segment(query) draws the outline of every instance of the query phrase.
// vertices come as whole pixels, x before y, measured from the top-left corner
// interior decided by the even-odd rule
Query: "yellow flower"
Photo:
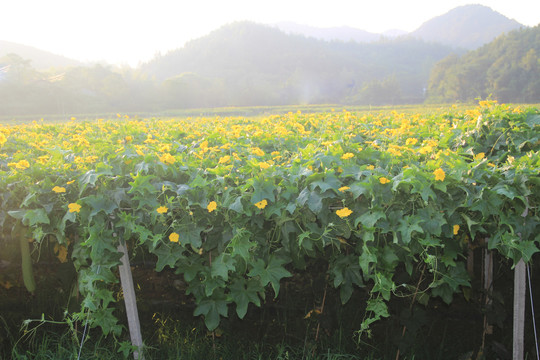
[[[9,282],[11,281],[6,281],[4,282],[0,282],[0,285],[4,287],[7,291],[8,290],[12,287],[14,286]]]
[[[165,153],[170,151],[171,149],[171,144],[167,143],[165,144],[159,144],[158,149],[160,152]]]
[[[352,214],[352,210],[351,210],[346,207],[336,211],[336,213],[340,218],[344,218],[350,216],[348,215]]]
[[[265,199],[261,200],[261,201],[254,204],[257,208],[262,209],[264,209],[268,204],[267,200]]]
[[[76,203],[71,203],[67,205],[70,213],[77,212],[75,213],[79,213],[82,206]]]
[[[453,228],[453,234],[456,235],[457,235],[460,228],[460,226],[458,225],[454,225]]]
[[[163,214],[167,212],[168,210],[169,209],[165,206],[161,206],[156,209],[156,210],[159,214]]]
[[[259,156],[263,156],[265,155],[264,151],[257,147],[255,148],[253,148],[252,151],[253,154]]]
[[[49,156],[45,155],[43,156],[39,156],[37,160],[38,163],[45,165],[47,164],[49,160]]]
[[[68,181],[67,184],[69,185],[74,183],[76,181],[74,180],[70,180],[72,181]]]
[[[29,168],[30,166],[29,162],[26,160],[20,160],[20,161],[14,164],[17,169],[23,170]]]
[[[440,168],[439,168],[432,173],[435,175],[435,180],[438,181],[444,181],[445,177],[445,172]]]
[[[406,145],[415,145],[418,141],[418,139],[414,138],[408,138],[406,141]]]
[[[485,153],[483,152],[481,152],[479,153],[474,156],[474,160],[481,160],[485,157]]]
[[[350,187],[346,186],[344,186],[338,189],[340,192],[344,192],[350,189]]]
[[[164,153],[162,156],[158,155],[158,157],[160,160],[162,162],[167,165],[170,165],[175,163],[176,159],[175,157],[168,153]]]
[[[220,164],[225,164],[229,162],[231,157],[228,155],[221,157],[218,162]]]
[[[175,232],[174,232],[169,235],[169,239],[171,242],[175,242],[175,243],[179,242],[179,234]]]
[[[67,248],[63,245],[56,244],[54,248],[54,251],[57,255],[57,257],[61,263],[65,263],[67,262],[67,258],[68,252]]]
[[[6,136],[2,133],[0,131],[0,146],[4,145],[5,142],[7,142],[7,140]]]
[[[63,187],[62,187],[57,186],[53,187],[52,191],[56,193],[65,193],[66,191],[67,190]]]
[[[374,165],[369,165],[365,168],[368,170],[374,170],[375,169]]]
[[[382,184],[386,184],[390,182],[390,180],[389,179],[385,177],[381,177],[380,179],[379,177],[379,182]]]
[[[425,146],[424,146],[418,150],[419,153],[424,155],[433,151],[433,150],[432,146],[428,145],[427,145]]]
[[[265,169],[269,168],[271,166],[266,162],[261,162],[263,163],[259,163],[260,168],[264,170]]]
[[[208,212],[212,212],[212,211],[216,210],[217,207],[217,203],[215,201],[211,201],[208,205],[207,208]]]
[[[346,153],[342,155],[341,158],[342,159],[346,160],[351,158],[355,156],[354,155],[353,153]]]

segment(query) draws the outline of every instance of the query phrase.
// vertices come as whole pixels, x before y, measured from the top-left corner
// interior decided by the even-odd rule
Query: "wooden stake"
[[[490,294],[492,293],[493,271],[493,255],[491,251],[487,249],[484,249],[484,289],[486,293],[486,298],[485,305],[491,305],[492,301]]]
[[[525,263],[520,259],[514,270],[514,306],[513,329],[513,360],[524,360],[524,333],[525,311],[526,281]]]
[[[143,344],[137,307],[134,286],[127,248],[125,242],[122,242],[118,247],[118,251],[123,254],[121,258],[121,265],[119,265],[119,270],[122,290],[123,292],[129,328],[132,345],[136,346],[137,350],[133,354],[135,360],[144,359],[143,354],[138,352],[142,350]]]

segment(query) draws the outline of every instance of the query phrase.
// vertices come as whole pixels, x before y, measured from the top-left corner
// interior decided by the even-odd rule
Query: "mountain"
[[[342,26],[344,27],[338,27],[322,28],[299,24],[292,22],[280,22],[274,25],[282,31],[288,34],[304,35],[304,36],[327,41],[342,41],[346,42],[350,41],[361,42],[373,42],[379,40],[382,35],[350,27]]]
[[[237,22],[222,27],[203,37],[188,43],[182,48],[170,52],[142,65],[140,70],[150,77],[163,82],[169,97],[169,106],[183,107],[188,102],[197,102],[197,106],[239,105],[262,105],[333,102],[374,103],[423,102],[423,90],[426,86],[430,70],[434,63],[451,53],[452,49],[448,47],[412,39],[389,40],[375,43],[329,42],[299,35],[287,34],[273,27],[249,22]],[[370,89],[378,89],[376,99],[369,93]],[[380,88],[390,91],[386,95]]]
[[[16,54],[26,60],[31,60],[30,65],[37,70],[44,70],[52,67],[57,68],[79,66],[82,64],[75,60],[32,47],[16,43],[0,40],[0,58],[1,58],[8,54]]]
[[[452,55],[442,60],[434,66],[430,78],[428,89],[428,101],[437,103],[462,101],[463,102],[472,101],[478,98],[485,98],[490,95],[499,102],[536,103],[540,100],[540,24],[535,27],[516,30],[500,36],[492,42],[461,56]]]
[[[475,49],[491,41],[503,33],[523,27],[523,25],[514,20],[510,19],[486,6],[480,5],[466,5],[452,9],[445,14],[434,18],[424,23],[416,30],[409,35],[430,42],[436,42],[455,47],[469,49]]]

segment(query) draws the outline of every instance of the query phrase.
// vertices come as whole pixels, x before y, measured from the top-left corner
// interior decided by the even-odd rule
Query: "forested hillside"
[[[436,103],[441,102],[470,101],[476,98],[484,98],[490,95],[502,102],[516,102],[535,103],[540,100],[540,26],[513,31],[476,50],[461,56],[451,55],[435,65],[430,77],[428,92],[428,101]]]
[[[342,102],[366,104],[422,102],[430,70],[435,62],[453,51],[448,47],[436,44],[428,44],[418,40],[405,39],[366,44],[322,41],[297,35],[289,35],[269,26],[246,22],[240,22],[225,26],[200,39],[191,42],[180,48],[154,60],[142,67],[143,72],[161,81],[167,92],[164,105],[168,107],[223,105],[261,105],[334,102]],[[382,88],[383,91],[373,92],[373,88]]]

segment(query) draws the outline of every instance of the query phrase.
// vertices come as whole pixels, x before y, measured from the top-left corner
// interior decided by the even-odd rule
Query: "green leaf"
[[[260,302],[259,293],[262,293],[264,290],[259,281],[255,281],[254,279],[245,280],[243,278],[235,280],[229,288],[230,292],[230,296],[232,300],[236,303],[236,311],[239,318],[243,319],[248,310],[248,306],[250,302],[255,304],[256,306],[260,307]]]
[[[323,193],[328,190],[331,189],[337,192],[338,190],[341,186],[341,182],[332,174],[328,174],[325,178],[325,179],[312,182],[310,185],[312,190],[314,190],[317,188],[321,189],[320,190],[322,194]]]
[[[377,256],[372,251],[376,251],[376,249],[374,249],[365,245],[363,245],[362,249],[362,253],[359,258],[359,265],[362,270],[363,276],[367,276],[371,273],[370,269],[370,265],[377,262]]]
[[[399,220],[399,225],[397,229],[398,232],[401,233],[401,237],[404,244],[407,245],[410,243],[413,232],[425,233],[419,224],[422,222],[422,218],[419,216],[408,216],[404,218]]]
[[[236,212],[241,214],[244,213],[244,210],[242,202],[242,197],[240,196],[238,196],[234,202],[228,207],[228,209]]]
[[[529,126],[532,129],[536,126],[540,125],[540,115],[535,115],[529,114],[525,120],[525,121]]]
[[[439,286],[434,287],[432,290],[432,296],[439,296],[445,303],[449,305],[452,302],[453,294],[454,293],[450,287],[447,283],[440,283]]]
[[[196,226],[195,224],[189,224],[186,228],[182,230],[181,235],[181,241],[184,240],[196,249],[199,249],[202,245],[201,233],[204,229],[204,228]]]
[[[307,202],[308,208],[316,214],[320,213],[320,212],[322,208],[322,197],[315,192],[313,191],[311,192],[310,193],[309,198]]]
[[[154,253],[158,258],[156,265],[156,271],[160,272],[167,266],[174,270],[176,262],[182,257],[183,248],[177,244],[171,244],[171,246],[164,244],[162,244],[155,249],[152,253]]]
[[[128,184],[132,187],[127,193],[137,193],[141,195],[148,195],[157,193],[159,191],[155,187],[151,182],[153,180],[157,177],[153,175],[144,175],[141,173],[134,175],[132,174],[133,181]]]
[[[310,193],[311,193],[308,188],[304,188],[300,193],[297,198],[296,203],[301,206],[304,206],[307,201],[308,201]]]
[[[353,195],[355,200],[356,199],[362,195],[370,195],[373,187],[371,183],[360,182],[356,182],[351,185],[349,190]]]
[[[105,214],[112,214],[114,210],[118,208],[117,204],[110,198],[105,196],[95,195],[91,195],[80,200],[90,206],[92,210],[89,216],[92,217],[99,213],[101,211],[105,212]]]
[[[12,217],[16,219],[21,220],[23,219],[27,211],[28,210],[14,210],[12,211],[8,211],[8,214]]]
[[[204,299],[199,303],[194,311],[194,316],[204,315],[205,324],[208,330],[211,331],[215,330],[219,325],[220,319],[220,315],[226,317],[228,316],[228,301],[221,299]]]
[[[357,260],[357,256],[350,254],[352,255],[343,256],[337,259],[332,265],[329,272],[334,277],[333,284],[335,288],[340,287],[340,297],[342,304],[347,303],[351,296],[354,290],[353,285],[361,287],[365,286],[362,278],[360,266]]]
[[[360,222],[364,227],[369,228],[373,228],[376,223],[378,220],[386,217],[385,213],[381,211],[368,211],[355,219],[354,225],[356,228]]]
[[[228,281],[228,272],[235,270],[235,262],[233,258],[228,254],[222,253],[212,261],[211,270],[211,277],[217,277],[217,276],[221,277],[224,281]]]
[[[43,209],[32,209],[27,211],[23,219],[23,223],[28,225],[29,226],[34,226],[37,224],[50,224],[50,221],[45,210]]]
[[[118,336],[121,334],[122,328],[118,323],[117,319],[113,313],[114,309],[112,308],[100,308],[92,313],[91,320],[91,326],[94,327],[99,326],[102,330],[104,335],[107,336],[110,332]]]
[[[244,261],[248,262],[251,258],[250,254],[250,250],[256,247],[257,243],[249,241],[252,235],[250,232],[244,229],[239,229],[233,237],[227,247],[232,249],[231,256],[240,256]]]
[[[253,184],[254,192],[251,198],[252,205],[265,199],[272,201],[275,201],[274,191],[276,188],[274,184],[270,180],[265,179],[261,180],[256,180]]]
[[[491,190],[500,195],[504,195],[510,199],[513,199],[520,194],[517,193],[512,189],[508,187],[508,185],[500,183],[491,189]]]
[[[465,214],[461,214],[462,218],[466,221],[469,232],[471,234],[471,238],[473,239],[476,237],[476,233],[479,231],[482,231],[483,229],[478,223]]]
[[[391,292],[394,290],[395,286],[389,274],[376,273],[374,278],[375,280],[375,284],[371,292],[379,292],[385,300],[389,301],[390,299]]]
[[[272,255],[269,260],[267,266],[263,259],[257,259],[253,265],[253,267],[248,274],[251,277],[260,276],[262,286],[265,286],[269,283],[271,283],[275,294],[275,299],[278,296],[280,287],[280,280],[285,277],[289,277],[293,275],[282,266],[286,261],[280,258],[276,257]]]

